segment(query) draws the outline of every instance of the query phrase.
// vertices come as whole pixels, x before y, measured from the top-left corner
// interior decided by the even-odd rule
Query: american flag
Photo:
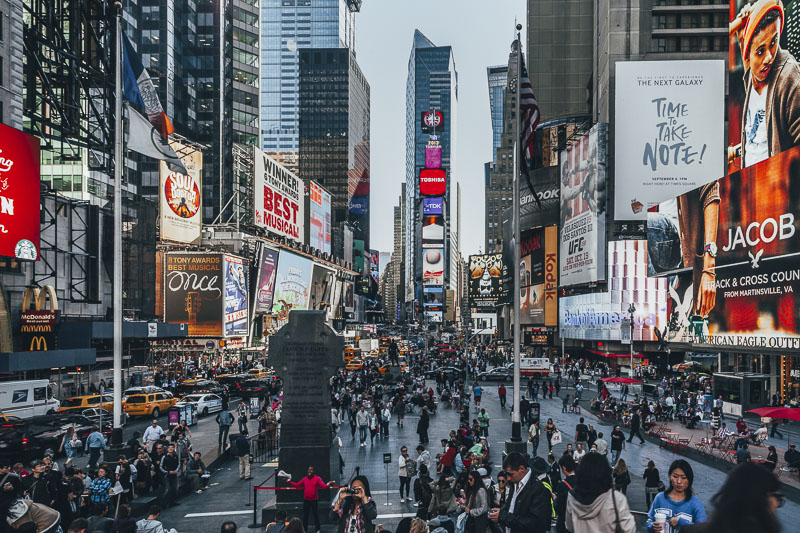
[[[520,126],[520,145],[522,149],[521,168],[531,192],[538,206],[541,207],[540,199],[535,191],[528,172],[534,165],[534,142],[535,132],[540,120],[540,111],[534,93],[531,81],[526,68],[523,54],[520,59],[521,71],[519,88]]]

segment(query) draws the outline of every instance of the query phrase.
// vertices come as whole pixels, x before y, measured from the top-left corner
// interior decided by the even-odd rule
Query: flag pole
[[[115,85],[115,114],[114,189],[114,255],[113,280],[113,421],[112,444],[121,444],[122,438],[121,420],[123,383],[122,376],[122,244],[122,179],[123,155],[122,150],[123,128],[122,105],[122,68],[123,58],[122,49],[123,45],[121,23],[122,3],[118,0],[114,4],[116,11]]]

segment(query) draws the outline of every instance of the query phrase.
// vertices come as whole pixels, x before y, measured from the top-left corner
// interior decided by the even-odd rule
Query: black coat
[[[375,501],[371,500],[367,503],[362,505],[362,511],[366,532],[371,533],[374,531],[373,520],[377,519],[377,509]],[[342,516],[340,517],[335,513],[332,514],[338,519],[338,533],[344,533],[349,518],[354,508],[350,498],[347,498],[342,505]]]
[[[509,527],[512,533],[544,533],[549,531],[552,516],[551,495],[547,488],[531,474],[531,477],[516,499],[514,513],[509,512],[509,508],[513,499],[513,494],[508,496],[505,506],[499,511],[499,524],[503,527]]]

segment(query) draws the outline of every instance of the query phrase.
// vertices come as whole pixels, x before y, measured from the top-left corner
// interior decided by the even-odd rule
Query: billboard
[[[370,267],[370,273],[375,283],[378,284],[380,283],[380,251],[372,249],[369,251]]]
[[[299,255],[284,251],[280,255],[275,283],[275,293],[273,303],[273,313],[277,314],[283,310],[308,310],[311,294],[310,290],[312,270],[312,260]]]
[[[561,286],[567,286],[595,282],[605,278],[606,175],[607,124],[599,123],[562,153],[561,168],[560,213],[561,217],[560,252],[560,270]]]
[[[616,63],[615,160],[615,220],[646,220],[648,209],[663,201],[704,184],[724,174],[724,111],[725,89],[723,60],[684,60],[680,61],[631,61]]]
[[[354,286],[353,282],[349,281],[344,281],[344,290],[343,301],[345,312],[352,313],[355,309],[355,301]]]
[[[444,220],[443,216],[437,216],[429,215],[423,217],[421,234],[422,238],[422,248],[434,248],[443,247],[445,234],[444,227]]]
[[[436,140],[429,140],[425,147],[425,167],[431,169],[438,169],[442,167],[442,145]]]
[[[520,210],[520,228],[524,230],[531,228],[558,224],[559,219],[560,201],[559,166],[535,169],[531,173],[531,180],[534,186],[539,202],[537,203],[536,199],[524,179],[518,179]]]
[[[12,257],[23,260],[38,260],[40,241],[40,143],[39,139],[0,123],[0,231],[4,235],[0,242],[0,256]]]
[[[441,130],[444,126],[444,117],[441,111],[431,110],[433,111],[423,111],[421,117],[421,132],[427,134],[434,133],[436,129]]]
[[[302,180],[297,177],[259,149],[253,146],[254,154],[254,224],[272,232],[304,244],[304,185]]]
[[[423,287],[423,305],[426,310],[435,311],[444,311],[445,299],[444,289],[441,287]]]
[[[186,253],[177,252],[164,254],[164,315],[166,323],[188,323],[188,336],[203,336],[218,337],[223,335],[223,255],[216,253]]]
[[[422,277],[423,285],[428,286],[444,286],[444,248],[430,248],[423,251],[423,273]]]
[[[279,255],[279,251],[264,247],[262,251],[261,262],[260,266],[256,292],[255,313],[270,313],[272,312],[276,273]]]
[[[311,300],[310,309],[321,310],[326,306],[330,305],[332,298],[334,275],[333,271],[318,264],[314,264],[312,269],[311,288]]]
[[[470,302],[477,307],[493,308],[503,293],[502,265],[503,266],[502,254],[471,255],[469,259],[469,284],[468,289]]]
[[[520,287],[520,324],[525,325],[544,325],[545,311],[544,283]]]
[[[423,215],[443,215],[443,198],[423,198]]]
[[[199,244],[201,240],[202,222],[201,202],[202,196],[201,192],[202,186],[201,178],[203,162],[202,152],[198,150],[192,150],[186,155],[180,156],[188,174],[184,174],[170,170],[165,161],[159,161],[160,190],[159,215],[160,223],[160,239],[190,244]],[[182,153],[186,150],[178,143],[170,143],[177,153]]]
[[[309,245],[325,253],[332,254],[331,231],[331,194],[312,180],[309,184]]]
[[[419,177],[419,189],[420,195],[427,196],[443,196],[446,192],[446,169],[435,169],[425,168],[420,170]]]
[[[635,341],[657,341],[655,329],[662,331],[667,325],[667,279],[647,277],[647,242],[642,240],[608,242],[608,291],[559,298],[559,326],[563,338],[614,341],[620,341],[622,337],[621,329],[624,320],[630,317],[629,308],[631,303],[635,306],[633,337]]]
[[[730,346],[782,350],[800,349],[800,319],[796,294],[800,289],[800,271],[797,267],[797,257],[800,251],[797,215],[800,210],[800,191],[796,185],[800,179],[800,147],[794,147],[714,182],[679,196],[676,201],[662,202],[657,213],[648,213],[648,248],[651,272],[674,275],[669,278],[670,314],[669,340],[719,348]]]
[[[248,276],[249,264],[242,258],[229,255],[224,255],[224,270],[225,274],[224,283],[225,290],[224,307],[224,336],[246,336],[248,332]]]
[[[558,326],[558,296],[557,292],[558,284],[558,228],[555,226],[549,226],[545,228],[545,252],[544,273],[545,295],[545,326]]]

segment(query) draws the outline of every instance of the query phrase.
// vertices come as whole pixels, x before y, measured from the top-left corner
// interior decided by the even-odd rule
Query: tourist
[[[649,460],[646,468],[643,474],[643,478],[645,481],[645,486],[646,506],[649,510],[651,504],[651,500],[660,492],[663,485],[661,482],[659,472],[655,465],[654,461]]]
[[[333,512],[339,516],[338,533],[374,533],[373,520],[377,519],[377,512],[376,503],[372,500],[367,477],[358,475],[352,480],[349,491],[343,488],[339,491],[337,500],[334,505]],[[317,523],[317,532],[320,527]]]
[[[307,469],[307,476],[296,482],[292,481],[290,477],[287,481],[293,487],[303,489],[303,526],[307,531],[308,527],[309,512],[312,512],[315,520],[316,531],[320,531],[320,524],[318,508],[319,498],[318,490],[322,489],[335,485],[335,481],[330,481],[326,484],[320,477],[314,474],[314,467],[309,465]],[[369,494],[367,484],[367,496]]]
[[[484,533],[488,525],[488,500],[487,491],[480,476],[477,472],[474,471],[469,473],[467,487],[465,491],[465,499],[464,510],[467,514],[467,521],[464,533]]]
[[[599,454],[592,453],[586,456],[578,468],[575,478],[575,489],[569,493],[567,498],[565,528],[573,533],[635,533],[636,524],[625,497],[617,494],[612,488],[612,471],[606,459]]]
[[[705,522],[707,517],[703,503],[694,493],[692,489],[694,474],[690,464],[685,460],[679,459],[672,462],[669,471],[669,485],[664,492],[657,494],[649,510],[647,524],[648,530],[657,533],[671,533],[684,526]],[[656,522],[656,514],[666,516],[666,522]]]
[[[627,488],[631,481],[630,475],[628,471],[626,463],[621,457],[617,461],[613,469],[613,475],[614,489],[625,495],[627,494]]]
[[[409,495],[410,489],[410,482],[414,472],[408,472],[413,469],[416,472],[416,461],[409,457],[407,447],[403,446],[401,449],[401,454],[398,460],[398,474],[400,482],[400,502],[410,501]],[[413,462],[413,466],[409,467]],[[404,487],[405,489],[405,497],[404,494]]]
[[[620,456],[622,451],[625,446],[625,437],[619,425],[615,425],[613,430],[611,434],[611,464],[614,465]]]

